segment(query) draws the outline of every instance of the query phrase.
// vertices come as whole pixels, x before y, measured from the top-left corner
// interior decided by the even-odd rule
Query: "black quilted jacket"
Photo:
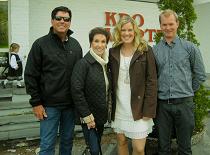
[[[80,117],[84,118],[84,117],[88,116],[92,113],[95,119],[96,124],[101,125],[105,124],[107,120],[108,114],[107,100],[106,93],[106,89],[104,75],[102,66],[95,60],[89,52],[75,65],[72,75],[71,81],[71,85],[72,95],[75,105],[76,109]]]

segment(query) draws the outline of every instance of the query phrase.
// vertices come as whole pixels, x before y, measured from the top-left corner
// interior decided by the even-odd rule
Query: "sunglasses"
[[[69,22],[70,21],[70,17],[65,17],[59,16],[55,16],[54,19],[58,21],[61,21],[63,19],[64,22]]]

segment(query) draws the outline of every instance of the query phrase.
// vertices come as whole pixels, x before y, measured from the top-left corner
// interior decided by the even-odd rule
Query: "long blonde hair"
[[[128,23],[131,23],[133,25],[134,33],[134,41],[133,41],[135,49],[140,52],[143,53],[143,52],[148,50],[147,42],[142,38],[140,31],[134,19],[127,15],[128,16],[125,16],[121,17],[119,21],[116,25],[114,29],[113,35],[113,39],[114,43],[113,42],[113,47],[115,47],[123,43],[121,39],[121,32],[122,26]]]

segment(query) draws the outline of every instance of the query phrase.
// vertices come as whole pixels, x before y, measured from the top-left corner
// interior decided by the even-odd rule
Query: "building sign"
[[[141,14],[137,14],[139,13],[131,15],[130,15],[136,22],[141,32],[142,36],[146,37],[148,38],[148,42],[153,42],[153,38],[154,34],[159,32],[162,30],[151,28],[144,29],[140,28],[146,23],[144,23],[145,19],[144,21],[144,16]],[[127,15],[129,14],[124,13],[110,12],[106,11],[105,14],[105,20],[106,20],[105,24],[105,28],[109,31],[116,25],[118,20],[123,16]]]

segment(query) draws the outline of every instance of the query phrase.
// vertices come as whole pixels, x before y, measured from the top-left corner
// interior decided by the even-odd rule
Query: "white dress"
[[[152,133],[152,127],[154,124],[152,119],[145,121],[141,119],[136,121],[134,121],[132,114],[130,100],[131,102],[131,94],[130,85],[129,70],[130,62],[132,58],[132,56],[128,57],[123,57],[125,56],[120,55],[120,65],[118,81],[116,92],[116,103],[115,120],[112,122],[111,127],[115,129],[113,130],[117,133],[121,133],[125,134],[125,136],[130,138],[133,139],[139,139],[146,138],[151,131]]]

